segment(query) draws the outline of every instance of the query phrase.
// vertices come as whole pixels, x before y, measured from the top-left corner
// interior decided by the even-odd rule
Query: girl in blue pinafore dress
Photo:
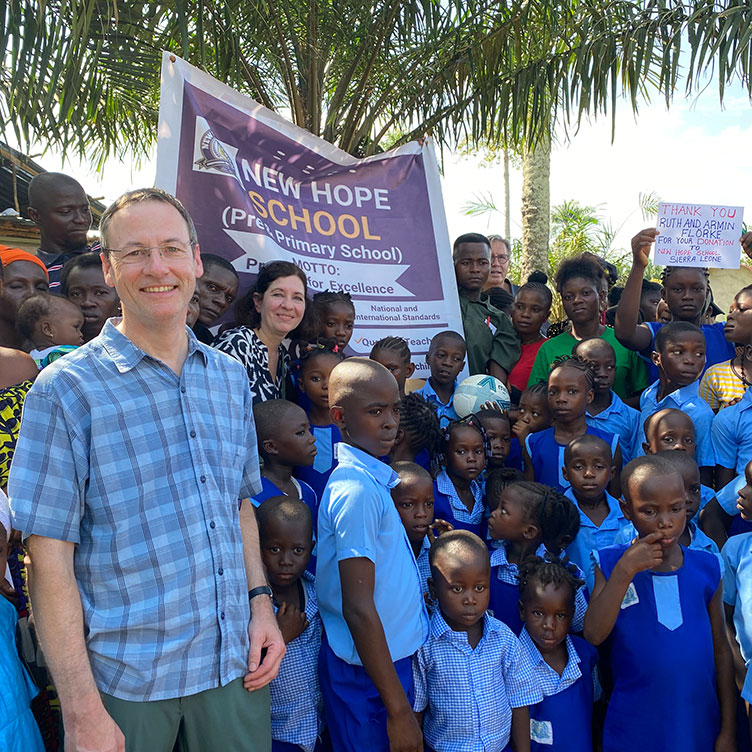
[[[594,589],[585,621],[584,637],[596,646],[608,640],[613,687],[604,725],[603,752],[717,752],[735,749],[735,692],[730,649],[726,638],[722,604],[721,572],[718,559],[710,553],[683,548],[677,543],[686,523],[684,486],[680,476],[666,460],[654,455],[635,459],[627,466],[622,480],[625,500],[624,511],[641,536],[633,543],[612,546],[598,550]]]

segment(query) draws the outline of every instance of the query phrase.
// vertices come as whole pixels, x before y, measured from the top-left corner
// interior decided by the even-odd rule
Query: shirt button
[[[201,475],[200,477],[200,481],[201,483],[205,483],[206,481],[206,477],[205,475]]]
[[[210,527],[211,529],[215,529],[216,526],[214,521],[211,521],[210,523]]]
[[[190,432],[190,436],[191,438],[195,438],[196,436],[196,432],[195,430],[191,430]]]
[[[187,390],[185,386],[181,386],[181,393],[185,394]]]
[[[223,574],[223,569],[221,566],[218,570],[218,573],[221,577]]]
[[[220,619],[223,620],[225,619],[225,613],[223,610],[220,614]]]

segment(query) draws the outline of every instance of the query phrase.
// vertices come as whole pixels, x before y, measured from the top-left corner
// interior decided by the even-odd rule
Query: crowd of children
[[[368,358],[346,356],[357,312],[349,294],[326,291],[313,297],[313,335],[291,346],[293,391],[254,405],[263,489],[254,499],[261,549],[287,654],[271,687],[273,751],[371,750],[623,752],[731,752],[750,748],[748,710],[752,697],[752,526],[752,309],[752,287],[738,292],[725,325],[704,321],[711,291],[705,269],[665,268],[660,287],[671,322],[659,322],[655,287],[643,286],[648,248],[656,233],[647,229],[633,238],[633,266],[608,328],[605,272],[596,258],[585,254],[562,262],[554,281],[569,322],[560,335],[545,337],[553,296],[539,272],[516,290],[510,316],[494,309],[482,293],[490,261],[490,245],[482,235],[464,235],[456,241],[453,254],[465,326],[464,333],[445,330],[434,336],[425,359],[431,375],[417,385],[408,342],[393,335],[375,343]],[[96,300],[97,270],[85,259],[62,270],[63,299],[41,292],[21,304],[16,325],[41,366],[92,336],[118,300]],[[507,381],[513,405],[507,412],[487,406],[461,419],[452,402],[465,365]],[[188,323],[207,322],[197,287],[197,311]]]

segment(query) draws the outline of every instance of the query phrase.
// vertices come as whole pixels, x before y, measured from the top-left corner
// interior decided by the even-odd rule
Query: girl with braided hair
[[[355,306],[349,293],[327,290],[314,294],[310,308],[313,318],[313,325],[320,338],[327,339],[335,339],[339,352],[344,352],[352,336],[355,318]]]
[[[666,266],[661,274],[662,296],[674,321],[685,321],[701,328],[706,340],[706,367],[735,358],[735,347],[724,337],[724,327],[723,323],[703,324],[702,319],[709,302],[709,273],[707,268]],[[640,299],[644,273],[649,261],[650,247],[659,233],[655,228],[647,228],[635,235],[631,241],[633,264],[616,311],[615,330],[617,338],[622,345],[645,356],[649,364],[650,383],[658,378],[657,368],[650,361],[656,333],[664,324],[658,321],[638,323]]]
[[[442,437],[439,420],[435,407],[420,394],[416,392],[412,392],[404,397],[401,401],[400,423],[394,445],[390,453],[390,464],[399,461],[415,462],[430,473],[432,459],[438,450]]]
[[[531,556],[535,555],[557,560],[562,556],[562,551],[578,534],[580,523],[579,513],[573,502],[551,487],[536,482],[524,481],[507,484],[494,472],[489,475],[486,486],[487,498],[491,513],[488,523],[488,531],[491,539],[500,543],[491,553],[490,608],[496,618],[504,622],[517,634],[522,630],[522,622],[518,604],[520,566]],[[578,587],[572,631],[582,631],[587,603],[581,570],[574,566],[583,586]]]
[[[519,596],[521,616],[525,625],[520,635],[520,642],[531,663],[544,695],[543,701],[530,707],[531,752],[568,752],[572,750],[593,750],[591,725],[594,699],[594,679],[598,657],[597,650],[583,639],[569,634],[575,611],[575,597],[583,582],[571,569],[559,561],[531,556],[520,568]]]
[[[565,448],[573,439],[590,433],[601,438],[610,446],[614,459],[615,474],[609,486],[609,491],[617,498],[620,494],[618,477],[622,464],[622,455],[617,435],[588,425],[586,419],[587,406],[592,402],[594,394],[594,375],[592,367],[586,362],[571,355],[556,359],[551,369],[548,381],[548,401],[554,424],[547,429],[526,435],[523,447],[523,458],[526,478],[554,487],[563,493],[570,486],[563,474]]]

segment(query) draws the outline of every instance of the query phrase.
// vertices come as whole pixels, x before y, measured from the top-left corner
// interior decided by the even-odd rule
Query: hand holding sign
[[[657,234],[653,257],[654,263],[661,265],[718,268],[739,268],[741,252],[739,240],[742,233],[743,207],[691,204],[659,203]]]

